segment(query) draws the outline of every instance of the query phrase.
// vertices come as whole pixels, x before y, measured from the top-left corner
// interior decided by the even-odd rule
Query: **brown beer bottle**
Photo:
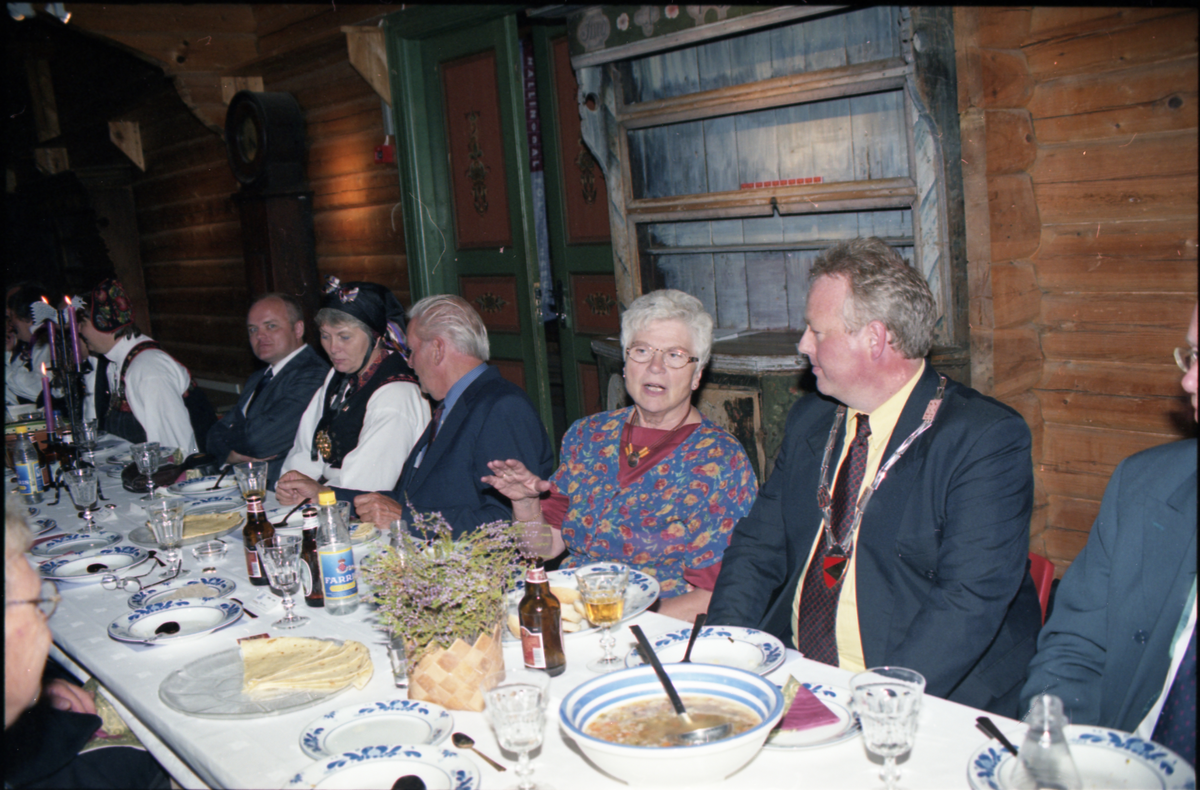
[[[304,601],[309,607],[324,607],[323,579],[319,561],[316,540],[319,523],[319,509],[315,506],[309,505],[302,508],[303,526],[301,555]]]
[[[565,670],[566,663],[563,642],[561,604],[551,592],[545,568],[539,562],[528,569],[525,579],[525,592],[518,608],[518,614],[524,662],[527,668],[542,669],[552,676],[557,676]]]
[[[242,532],[246,556],[247,570],[251,584],[257,586],[265,586],[269,585],[269,580],[262,566],[257,554],[257,543],[274,535],[274,528],[265,515],[262,497],[255,494],[247,496],[247,520]]]

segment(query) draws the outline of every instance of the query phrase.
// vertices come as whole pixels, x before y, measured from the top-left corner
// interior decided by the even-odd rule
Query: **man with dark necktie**
[[[1162,743],[1195,765],[1196,724],[1197,482],[1197,442],[1194,438],[1148,449],[1124,460],[1112,475],[1086,545],[1064,575],[1057,592],[1053,612],[1043,628],[1022,697],[1023,701],[1043,692],[1059,696],[1072,723],[1111,727]],[[1185,347],[1175,349],[1175,360],[1184,373],[1182,384],[1191,399],[1194,420],[1199,416],[1197,354],[1198,311],[1194,307]]]
[[[800,353],[808,357],[820,394],[803,396],[789,413],[785,437],[773,471],[749,514],[735,528],[708,611],[708,623],[757,627],[774,634],[810,658],[854,671],[881,665],[905,666],[925,675],[928,693],[1007,715],[1016,715],[1019,693],[1040,623],[1040,609],[1026,564],[1033,493],[1030,431],[1014,410],[938,373],[926,361],[938,315],[929,285],[896,252],[878,239],[859,239],[827,249],[812,265]]]
[[[279,476],[284,458],[292,446],[300,420],[314,393],[322,384],[329,366],[314,349],[304,342],[304,320],[302,306],[297,298],[289,294],[269,293],[254,301],[248,313],[247,328],[251,347],[256,357],[268,366],[250,375],[237,403],[207,433],[207,451],[222,463],[235,464],[255,460],[269,460],[267,488],[273,488]]]

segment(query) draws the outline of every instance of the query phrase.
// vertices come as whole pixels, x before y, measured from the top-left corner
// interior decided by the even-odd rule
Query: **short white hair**
[[[489,340],[486,327],[476,310],[462,297],[451,294],[439,294],[425,297],[414,304],[409,312],[410,332],[413,322],[419,322],[418,336],[425,340],[434,337],[439,337],[463,354],[487,362],[490,357]]]
[[[693,339],[692,355],[699,357],[699,367],[703,368],[708,363],[711,353],[713,330],[713,319],[696,297],[676,289],[661,289],[640,296],[631,303],[621,317],[621,348],[626,351],[634,335],[656,321],[678,321],[687,327]]]

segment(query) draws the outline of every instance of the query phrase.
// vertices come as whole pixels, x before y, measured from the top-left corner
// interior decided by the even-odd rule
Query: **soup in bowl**
[[[607,773],[630,784],[655,787],[682,786],[719,782],[752,760],[784,713],[783,695],[774,684],[746,670],[712,665],[672,664],[664,667],[690,711],[695,704],[697,713],[729,717],[733,726],[730,736],[707,743],[680,746],[671,736],[677,720],[652,667],[646,666],[625,669],[591,679],[569,692],[560,707],[560,726],[592,763]]]

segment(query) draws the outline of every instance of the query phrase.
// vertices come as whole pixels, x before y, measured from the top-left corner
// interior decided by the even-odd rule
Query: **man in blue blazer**
[[[1012,716],[1041,620],[1036,593],[1026,568],[1033,489],[1030,433],[1022,418],[1009,407],[941,376],[923,360],[931,346],[937,310],[926,281],[879,239],[860,239],[828,249],[813,265],[800,352],[809,358],[821,396],[803,396],[789,413],[785,437],[773,471],[749,515],[736,526],[709,607],[709,622],[757,627],[774,634],[809,657],[854,671],[881,665],[905,666],[925,676],[927,693]]]
[[[254,302],[248,314],[247,327],[250,343],[255,356],[268,365],[250,376],[236,405],[211,427],[207,435],[207,451],[222,463],[233,464],[256,460],[269,460],[268,488],[274,487],[287,453],[292,447],[300,419],[314,392],[321,386],[329,366],[304,340],[303,310],[299,300],[289,294],[269,293]]]
[[[413,522],[411,508],[421,513],[440,512],[452,527],[456,537],[486,522],[511,518],[511,503],[480,479],[492,473],[486,463],[498,457],[518,458],[543,478],[553,472],[553,453],[549,438],[534,406],[523,390],[502,377],[497,369],[486,364],[490,352],[486,327],[468,302],[454,295],[435,295],[417,302],[410,311],[408,335],[410,364],[417,373],[422,390],[441,403],[434,411],[432,421],[409,455],[393,492],[370,493],[334,488],[340,500],[352,500],[357,514],[363,519],[382,525],[400,517]]]
[[[1022,696],[1023,703],[1043,691],[1061,697],[1070,721],[1124,730],[1169,746],[1195,763],[1195,635],[1197,524],[1197,442],[1194,438],[1153,448],[1128,457],[1118,466],[1107,487],[1087,543],[1066,572],[1057,590],[1053,612],[1043,629]],[[1176,359],[1185,372],[1183,383],[1197,417],[1197,315],[1194,309],[1188,336],[1189,348],[1176,349]],[[1190,718],[1168,723],[1175,685],[1190,682]]]

